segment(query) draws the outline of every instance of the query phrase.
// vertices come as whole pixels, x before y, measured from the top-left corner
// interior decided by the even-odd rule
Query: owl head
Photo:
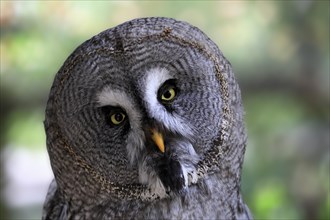
[[[101,197],[106,197],[149,200],[184,194],[188,192],[190,187],[215,173],[238,186],[246,139],[242,117],[242,110],[240,92],[230,65],[218,48],[203,32],[187,23],[167,18],[144,18],[130,21],[100,33],[78,47],[65,62],[56,75],[50,94],[46,110],[45,128],[47,136],[47,147],[58,188],[64,196],[72,200],[77,199],[93,201]]]

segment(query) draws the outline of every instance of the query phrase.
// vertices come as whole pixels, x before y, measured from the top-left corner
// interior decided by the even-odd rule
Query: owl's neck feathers
[[[214,145],[206,154],[197,166],[197,171],[193,178],[189,178],[189,186],[194,184],[206,176],[218,171],[220,170],[222,160],[229,152],[228,140],[230,139],[231,129],[234,123],[233,114],[230,107],[230,103],[228,79],[234,76],[228,76],[226,72],[231,70],[230,64],[225,62],[221,64],[217,57],[219,52],[215,52],[213,48],[207,48],[199,43],[182,38],[180,36],[173,34],[172,29],[166,26],[161,33],[151,35],[140,38],[138,38],[138,42],[151,39],[152,38],[166,38],[190,47],[194,48],[213,61],[216,73],[216,76],[220,82],[222,98],[222,118],[220,135],[218,139],[214,141]],[[133,199],[139,199],[148,201],[162,198],[161,196],[154,193],[144,185],[140,184],[134,184],[120,185],[109,180],[103,175],[97,171],[75,152],[65,139],[60,130],[56,122],[47,125],[53,128],[57,134],[58,146],[62,146],[80,168],[82,170],[88,173],[100,186],[100,190],[116,196],[120,198]],[[59,76],[60,85],[52,100],[56,106],[58,96],[65,79],[69,75],[70,71],[66,71]],[[113,48],[103,48],[116,53],[121,52]],[[71,63],[75,63],[79,56],[84,56],[81,54],[71,60]],[[51,151],[52,146],[49,146],[49,150]],[[97,49],[94,53],[98,53]],[[45,122],[46,129],[47,131],[47,126]]]

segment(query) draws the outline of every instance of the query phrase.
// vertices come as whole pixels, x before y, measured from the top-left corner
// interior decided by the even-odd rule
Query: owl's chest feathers
[[[214,176],[214,177],[200,182],[200,183],[189,187],[187,193],[183,196],[173,196],[169,198],[148,202],[144,202],[136,200],[122,200],[116,201],[109,199],[93,207],[89,207],[83,215],[86,217],[93,219],[112,219],[116,218],[135,219],[188,219],[212,219],[222,217],[222,218],[227,217],[233,220],[235,211],[236,211],[239,198],[239,194],[237,194],[237,190],[233,190],[230,192],[225,187],[219,184],[218,177]],[[87,214],[89,213],[94,213],[91,215]]]

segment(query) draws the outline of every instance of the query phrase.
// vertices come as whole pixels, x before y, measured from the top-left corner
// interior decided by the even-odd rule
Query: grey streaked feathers
[[[47,146],[55,179],[50,187],[44,208],[43,219],[171,219],[251,219],[251,215],[242,198],[240,191],[240,179],[246,140],[240,91],[229,63],[218,48],[203,32],[187,23],[168,18],[142,18],[127,22],[98,34],[78,47],[68,58],[56,75],[49,97],[46,110],[45,128],[47,136]],[[166,150],[162,153],[154,138],[154,131],[161,134]]]

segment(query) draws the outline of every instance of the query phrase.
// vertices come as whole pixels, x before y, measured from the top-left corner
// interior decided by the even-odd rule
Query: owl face
[[[144,45],[136,45],[120,56],[101,54],[83,59],[75,66],[62,91],[63,104],[59,119],[60,125],[64,128],[65,136],[70,137],[69,141],[76,153],[113,182],[120,184],[140,183],[147,186],[158,194],[171,193],[184,193],[189,183],[196,180],[196,167],[218,135],[221,111],[220,86],[214,73],[214,64],[196,50],[179,45],[175,48],[175,43],[164,43],[158,40]],[[135,55],[140,51],[144,51],[139,56]]]
[[[152,194],[163,196],[173,193],[177,194],[185,193],[192,183],[196,183],[201,176],[208,172],[208,167],[214,165],[219,173],[218,153],[222,147],[232,159],[223,162],[222,166],[226,169],[232,167],[236,169],[242,162],[245,140],[238,141],[244,134],[239,90],[233,77],[230,66],[216,46],[208,37],[199,30],[186,23],[164,18],[150,18],[126,23],[98,34],[78,47],[70,56],[56,75],[47,105],[45,125],[47,136],[47,145],[56,182],[69,198],[86,193],[86,197],[94,197],[106,187],[110,193],[122,193],[125,187],[127,196],[133,190],[139,196],[141,191],[134,190],[136,185],[148,188]]]

